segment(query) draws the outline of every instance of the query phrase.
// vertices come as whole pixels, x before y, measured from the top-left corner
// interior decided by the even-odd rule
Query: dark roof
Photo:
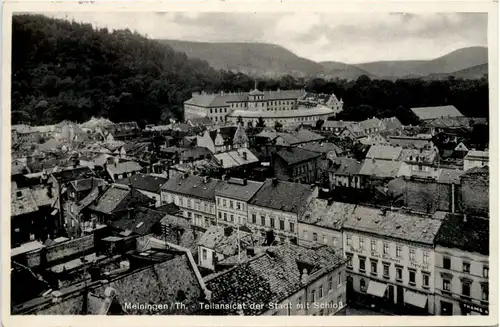
[[[77,168],[71,168],[65,169],[61,171],[53,172],[52,175],[61,183],[66,183],[71,181],[78,180],[95,176],[91,169],[88,167],[79,167]]]
[[[268,179],[255,195],[249,203],[253,205],[284,211],[298,213],[305,208],[309,200],[313,194],[313,191],[309,185],[303,184],[280,181],[276,180]]]
[[[206,117],[200,117],[198,118],[192,118],[189,120],[193,125],[210,126],[214,125],[214,123],[210,118]]]
[[[160,222],[161,220],[166,214],[160,211],[157,211],[153,209],[144,207],[137,207],[130,211],[127,210],[114,213],[114,216],[119,218],[117,220],[113,220],[109,225],[113,228],[123,231],[130,231],[135,234],[142,235],[152,234],[152,227]]]
[[[206,178],[199,176],[193,175],[189,175],[185,177],[181,174],[180,174],[167,181],[161,188],[163,190],[169,192],[191,196],[198,198],[205,199],[210,201],[214,201],[215,191],[222,181],[217,179]]]
[[[138,173],[130,177],[127,177],[115,182],[118,184],[128,185],[132,187],[137,189],[154,193],[160,193],[160,189],[162,185],[166,183],[169,180],[166,178],[145,174]]]
[[[35,199],[30,189],[28,187],[23,189],[12,190],[11,195],[11,217],[32,213],[39,210]]]
[[[155,210],[163,213],[173,215],[179,212],[181,210],[173,203],[169,203],[155,208]]]
[[[260,303],[265,306],[259,308],[247,306],[243,310],[243,315],[258,315],[270,309],[268,303],[279,303],[305,287],[300,280],[303,269],[307,266],[309,275],[319,272],[320,276],[334,270],[345,262],[341,254],[336,252],[334,248],[324,246],[318,249],[309,249],[290,244],[271,248],[244,263],[222,273],[210,277],[205,280],[207,288],[212,291],[212,301],[219,304],[240,303]],[[220,311],[214,314],[232,315],[240,314],[237,308]]]
[[[89,206],[89,209],[107,214],[111,214],[117,210],[126,209],[131,205],[144,204],[144,205],[153,201],[148,197],[142,193],[134,189],[129,189],[128,187],[116,184],[114,184],[105,191],[95,202],[95,203]]]
[[[443,222],[436,236],[435,243],[444,247],[457,248],[469,252],[474,252],[489,256],[489,220],[469,216],[464,223],[464,217],[460,215],[449,214],[447,218]]]
[[[317,158],[321,156],[321,153],[311,151],[297,147],[286,147],[288,148],[283,148],[276,152],[276,155],[285,161],[288,165],[292,165]]]
[[[263,184],[262,182],[251,181],[235,178],[230,178],[230,179],[219,184],[215,191],[215,195],[242,200],[246,202],[246,201],[250,200]]]
[[[427,120],[439,118],[444,117],[459,117],[463,116],[457,109],[457,108],[452,105],[445,105],[447,106],[424,107],[411,108],[414,114],[416,114],[419,119],[423,120]]]
[[[362,162],[356,160],[351,158],[341,157],[337,157],[334,161],[332,166],[333,167],[329,170],[337,175],[343,175],[341,176],[350,175],[354,175],[358,174],[363,164]]]
[[[216,130],[213,130],[209,132],[210,138],[215,142],[216,137],[219,132],[220,134],[224,140],[224,144],[226,145],[228,144],[232,144],[235,133],[236,133],[237,127],[231,126],[227,127],[222,127]]]
[[[85,179],[75,180],[70,182],[70,184],[74,189],[74,190],[78,192],[85,191],[92,189],[93,187],[97,187],[106,183],[103,179],[93,178],[87,178]]]
[[[319,143],[307,143],[301,146],[304,149],[315,152],[322,153],[326,153],[333,152],[337,155],[340,155],[343,151],[340,147],[333,143],[329,142],[323,142]]]

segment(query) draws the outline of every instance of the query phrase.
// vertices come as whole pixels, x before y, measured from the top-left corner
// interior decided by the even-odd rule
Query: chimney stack
[[[273,178],[272,180],[272,184],[275,188],[278,184],[278,179],[277,178]]]
[[[303,269],[303,271],[301,277],[301,282],[303,285],[307,285],[308,281],[308,274],[307,269]]]

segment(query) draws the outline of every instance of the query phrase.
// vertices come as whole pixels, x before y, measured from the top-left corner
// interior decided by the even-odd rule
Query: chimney
[[[53,191],[52,184],[49,184],[47,187],[47,194],[49,198],[52,198],[53,196]]]
[[[247,179],[245,178],[243,178],[243,182],[242,180],[243,185],[247,185]]]
[[[208,176],[204,176],[203,181],[203,183],[206,183],[204,184],[208,183],[209,179],[209,177]]]
[[[467,214],[464,213],[463,216],[463,221],[465,224],[468,220],[467,219]]]
[[[229,237],[232,233],[233,230],[232,227],[225,227],[224,230],[224,235],[225,237]]]
[[[247,160],[247,153],[246,152],[242,152],[242,156],[245,161]]]
[[[307,269],[304,268],[301,276],[301,282],[303,285],[307,285],[308,281],[308,274]]]
[[[247,256],[251,257],[255,255],[255,249],[252,247],[248,247],[246,250],[246,252]]]
[[[278,179],[277,178],[273,178],[272,180],[272,184],[275,188],[278,184]]]
[[[99,195],[103,194],[104,190],[104,185],[99,185],[98,188],[98,193]]]

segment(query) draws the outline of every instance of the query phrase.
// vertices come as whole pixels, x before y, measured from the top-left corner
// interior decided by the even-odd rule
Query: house
[[[482,167],[475,167],[468,170],[460,175],[460,200],[458,211],[467,214],[476,215],[482,217],[489,217],[490,208],[489,193],[490,195],[489,189],[490,185],[489,183],[490,175],[488,166]]]
[[[205,232],[198,242],[198,264],[199,266],[213,271],[216,270],[218,264],[225,259],[246,252],[247,248],[251,248],[263,245],[264,241],[260,235],[261,234],[252,234],[251,231],[246,228],[237,229],[230,226],[210,226]]]
[[[359,189],[362,187],[361,180],[359,173],[362,166],[362,162],[356,160],[351,158],[341,157],[337,157],[334,161],[329,171],[329,183],[331,189],[340,188],[350,188]]]
[[[161,188],[161,199],[163,204],[173,203],[182,210],[182,216],[190,220],[192,225],[203,231],[212,225],[216,225],[216,216],[215,191],[222,182],[221,180],[194,175],[183,174],[179,174],[170,178]]]
[[[392,161],[380,159],[365,159],[363,162],[358,174],[361,178],[361,184],[363,188],[372,188],[397,177],[399,177],[405,172],[403,162],[399,161]]]
[[[344,151],[344,150],[335,144],[331,142],[321,142],[317,143],[308,143],[301,145],[300,146],[300,147],[309,151],[320,153],[325,155],[327,159],[332,161],[337,157],[342,155]]]
[[[472,168],[477,167],[481,167],[488,166],[489,164],[489,155],[488,151],[482,151],[470,150],[464,158],[464,171],[466,171]]]
[[[39,232],[38,228],[40,227],[37,213],[39,209],[31,190],[27,188],[11,190],[11,247],[16,247],[22,244],[36,239],[42,237]]]
[[[215,160],[222,168],[226,169],[230,169],[242,167],[246,167],[250,165],[255,164],[259,162],[259,160],[252,151],[247,148],[240,148],[238,149],[224,152],[220,153],[216,153],[214,156]]]
[[[318,188],[303,184],[280,181],[273,179],[267,179],[248,204],[248,217],[247,224],[251,229],[260,231],[263,235],[271,229],[278,236],[276,240],[279,243],[288,240],[293,241],[297,239],[297,227],[298,219],[302,214],[310,201],[318,195]]]
[[[250,181],[246,179],[230,178],[229,179],[221,182],[217,187],[215,191],[216,208],[217,216],[217,224],[229,225],[231,226],[246,225],[248,218],[248,204],[251,199],[262,186],[263,182]]]
[[[422,216],[411,215],[386,209],[379,209],[357,206],[353,214],[348,217],[344,223],[344,251],[347,258],[348,288],[354,292],[354,297],[367,303],[391,308],[401,314],[416,315],[426,315],[434,313],[434,280],[435,276],[434,267],[434,239],[443,221]]]
[[[161,199],[161,186],[165,184],[168,180],[167,178],[146,174],[137,173],[135,175],[121,179],[116,181],[116,184],[128,185],[128,186],[137,190],[150,198],[155,201],[155,206],[158,207],[162,204]]]
[[[444,316],[455,315],[489,315],[489,237],[489,220],[470,216],[449,214],[442,223],[435,239],[435,314]]]
[[[238,127],[222,127],[212,131],[206,130],[202,136],[197,136],[197,146],[208,148],[214,154],[241,148],[247,148],[249,143],[248,138],[243,127],[239,125]]]
[[[141,130],[136,122],[120,122],[115,124],[103,127],[102,129],[112,135],[112,140],[124,140],[139,136],[141,132]]]
[[[432,150],[438,152],[439,150],[433,142],[429,135],[424,135],[420,136],[392,136],[388,137],[388,141],[392,146],[413,149],[421,149]]]
[[[289,181],[297,183],[306,183],[310,184],[319,181],[322,176],[323,166],[321,160],[324,156],[322,154],[297,147],[284,147],[286,148],[281,148],[272,155],[272,167],[274,171],[274,176],[279,179],[285,181]]]
[[[127,236],[132,235],[144,238],[145,236],[154,235],[158,236],[162,234],[162,228],[161,221],[166,215],[163,211],[158,211],[153,208],[138,206],[129,210],[117,211],[114,214],[113,220],[109,222],[108,227],[110,227],[113,233],[122,236]]]
[[[404,128],[404,125],[400,122],[398,118],[394,117],[389,117],[391,118],[384,118],[380,121],[382,121],[383,125],[385,125],[387,131],[389,131],[400,130]]]
[[[321,199],[316,198],[309,203],[305,212],[299,217],[298,228],[298,245],[308,247],[316,247],[319,245],[327,245],[342,249],[343,244],[342,239],[342,227],[344,222],[348,216],[354,213],[356,205],[340,202],[331,202]]]
[[[378,133],[386,130],[386,126],[384,125],[383,121],[375,117],[359,122],[360,127],[364,132],[367,135],[375,133]]]
[[[403,149],[401,153],[401,160],[406,164],[407,164],[410,170],[409,174],[413,176],[430,177],[436,178],[439,174],[438,169],[436,165],[439,159],[437,152],[433,150],[415,149]]]
[[[381,135],[377,133],[374,133],[360,138],[356,141],[364,145],[387,145],[388,143],[388,141]]]
[[[27,174],[30,172],[28,167],[27,164],[27,160],[25,159],[14,159],[14,157],[11,161],[11,178],[15,178],[15,176],[17,176]]]
[[[135,161],[130,161],[118,162],[114,161],[116,162],[112,164],[106,164],[105,169],[112,181],[114,182],[121,179],[132,176],[142,171],[142,167],[139,163]]]
[[[297,146],[313,142],[317,142],[324,141],[325,137],[310,131],[306,129],[300,129],[294,132],[286,133],[276,133],[276,137],[274,140],[274,144],[282,146]]]
[[[395,147],[388,145],[372,145],[368,151],[366,155],[366,159],[373,159],[391,161],[396,161],[400,159],[401,155],[403,149],[400,147]]]
[[[180,210],[175,204],[171,203],[157,208],[155,210],[163,212],[164,216],[161,221],[162,233],[162,239],[169,243],[174,244],[189,249],[192,253],[196,253],[198,251],[197,242],[198,236],[196,230],[195,232],[191,226],[191,220],[188,219],[182,216]]]
[[[439,118],[445,118],[463,117],[463,114],[459,112],[455,106],[451,105],[444,105],[446,106],[421,107],[411,108],[411,110],[420,120],[424,122],[432,120]]]
[[[345,261],[337,249],[325,246],[318,249],[309,249],[289,244],[267,249],[242,264],[221,273],[208,276],[204,278],[207,287],[212,293],[212,298],[204,313],[208,315],[315,315],[323,316],[337,314],[345,305]],[[234,306],[239,303],[255,303],[260,305]],[[213,304],[217,304],[222,310],[214,309]]]
[[[188,120],[187,123],[188,124],[193,127],[200,127],[209,128],[213,126],[215,126],[215,124],[210,118],[206,117],[193,117]]]
[[[333,132],[333,134],[338,135],[348,126],[356,124],[359,124],[356,122],[349,121],[345,121],[339,120],[341,121],[331,120],[326,120],[320,129],[324,132]]]

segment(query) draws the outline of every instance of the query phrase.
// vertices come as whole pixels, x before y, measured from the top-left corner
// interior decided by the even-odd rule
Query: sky
[[[337,61],[347,63],[358,63],[385,60],[410,60],[433,59],[463,47],[487,45],[487,14],[483,13],[328,13],[271,13],[171,12],[167,13],[159,12],[75,12],[59,13],[43,13],[47,16],[91,23],[95,26],[111,29],[130,29],[151,38],[207,42],[259,42],[276,44],[284,47],[302,57],[316,61]]]

